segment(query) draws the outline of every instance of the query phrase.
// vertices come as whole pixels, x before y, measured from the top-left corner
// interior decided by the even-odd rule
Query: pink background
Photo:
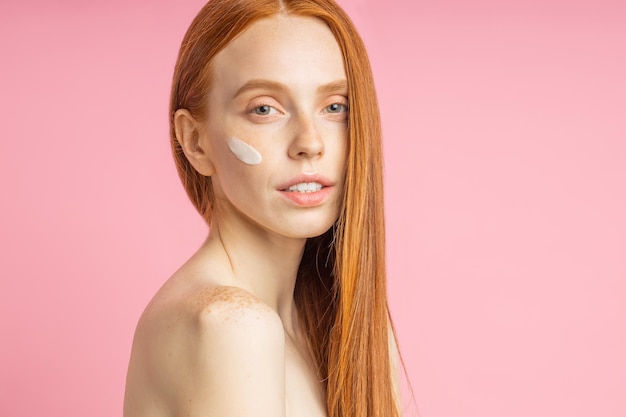
[[[408,1],[343,0],[369,46],[380,97],[385,133],[390,300],[409,376],[421,417],[626,416],[626,15],[625,1]],[[125,374],[135,322],[152,294],[201,242],[207,230],[187,200],[175,172],[168,148],[167,106],[171,74],[180,40],[203,1],[2,1],[0,8],[0,171],[1,200],[0,233],[0,416],[120,416]]]

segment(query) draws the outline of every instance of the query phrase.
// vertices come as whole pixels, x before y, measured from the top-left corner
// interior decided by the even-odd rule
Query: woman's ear
[[[192,116],[188,110],[184,109],[178,109],[174,115],[174,122],[176,138],[180,144],[185,155],[193,167],[201,174],[205,176],[212,176],[215,172],[215,167],[211,160],[208,148],[207,138],[203,136],[202,130],[200,129],[199,124]]]

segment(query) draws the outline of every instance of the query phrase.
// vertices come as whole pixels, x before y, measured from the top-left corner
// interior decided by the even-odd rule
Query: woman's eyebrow
[[[254,79],[247,82],[240,87],[236,92],[232,98],[235,98],[247,91],[259,89],[272,90],[279,91],[283,91],[287,90],[286,85],[275,81],[260,79]]]
[[[285,84],[274,81],[262,79],[254,79],[248,81],[239,88],[234,94],[233,99],[248,91],[260,89],[278,91],[285,91],[289,89]],[[343,79],[324,84],[318,87],[317,92],[321,94],[325,94],[339,92],[344,92],[348,90],[347,80]]]
[[[343,79],[342,80],[338,80],[318,87],[318,93],[323,94],[335,93],[340,92],[348,92],[348,87],[347,80]]]

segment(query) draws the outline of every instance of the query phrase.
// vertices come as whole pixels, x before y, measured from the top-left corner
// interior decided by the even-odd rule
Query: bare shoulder
[[[125,402],[125,417],[185,415],[256,416],[283,416],[285,412],[284,383],[284,335],[281,321],[276,312],[253,295],[241,288],[217,286],[192,291],[172,298],[152,302],[146,310],[137,327],[129,369]]]
[[[260,355],[257,359],[265,359],[272,355],[284,360],[284,333],[281,320],[276,312],[256,297],[245,290],[235,287],[218,287],[203,290],[191,297],[186,305],[192,331],[196,338],[196,342],[206,344],[217,352],[221,347],[226,355],[231,357],[230,353],[253,358]],[[238,356],[237,360],[243,359]]]
[[[184,303],[191,317],[198,319],[203,326],[218,327],[227,326],[236,332],[238,328],[250,326],[257,328],[261,326],[277,326],[283,329],[280,319],[274,310],[250,293],[238,287],[226,286],[206,288],[191,295]]]

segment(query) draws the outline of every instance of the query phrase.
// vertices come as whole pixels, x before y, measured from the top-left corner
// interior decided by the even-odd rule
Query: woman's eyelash
[[[250,111],[250,113],[253,113],[260,116],[264,116],[272,114],[272,109],[276,112],[278,111],[275,107],[268,104],[260,104],[253,107]]]
[[[276,107],[268,104],[258,104],[250,109],[248,112],[260,116],[265,116],[273,114],[280,111]],[[336,114],[349,111],[349,107],[348,103],[339,101],[324,107],[324,111],[331,114]]]
[[[348,111],[349,107],[347,103],[340,102],[336,102],[329,105],[325,107],[325,111],[326,110],[331,113],[338,113],[341,111]]]

